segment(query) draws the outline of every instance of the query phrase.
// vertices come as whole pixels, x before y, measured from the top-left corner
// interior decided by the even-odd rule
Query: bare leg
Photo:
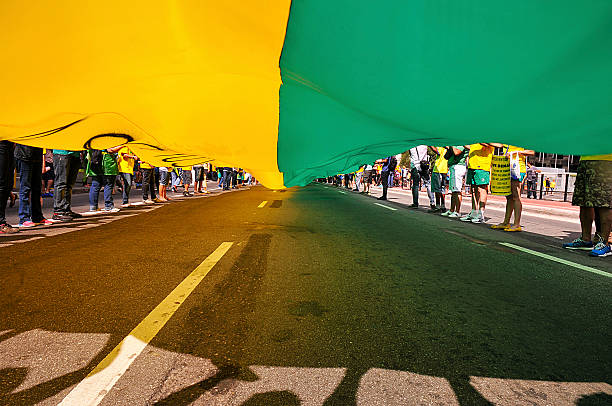
[[[609,241],[612,225],[612,208],[597,208],[601,224],[601,231],[600,235],[605,243]]]
[[[520,224],[522,212],[522,204],[520,194],[521,182],[512,179],[511,183],[512,195],[514,211],[514,227],[520,227]],[[510,220],[508,217],[508,222]]]
[[[594,218],[594,208],[584,207],[580,206],[580,219],[582,234],[581,239],[584,241],[591,241],[592,227],[593,222]]]

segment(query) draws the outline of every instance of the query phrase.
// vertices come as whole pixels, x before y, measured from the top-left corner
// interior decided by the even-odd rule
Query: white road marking
[[[383,207],[390,210],[395,211],[398,209],[391,207],[378,203],[373,203],[378,206]]]
[[[266,205],[268,201],[264,200],[265,201],[261,201],[263,202],[259,204],[258,208],[262,208]]]
[[[186,278],[137,326],[102,360],[86,378],[82,381],[60,402],[59,406],[94,406],[100,403],[105,396],[113,387],[134,361],[204,278],[208,273],[230,248],[234,242],[224,242],[211,254]]]
[[[504,246],[518,250],[529,254],[537,256],[556,262],[576,268],[582,270],[597,274],[603,276],[612,277],[612,273],[608,273],[595,268],[594,268],[556,257],[536,251],[525,248],[514,244],[503,242],[499,242],[499,244]]]
[[[346,194],[346,192],[344,191],[338,190],[339,193]]]

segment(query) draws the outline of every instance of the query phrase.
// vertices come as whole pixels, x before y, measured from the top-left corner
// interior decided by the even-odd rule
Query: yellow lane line
[[[99,404],[104,397],[127,370],[132,363],[145,348],[214,266],[227,252],[234,242],[224,242],[211,254],[186,278],[139,324],[95,367],[93,371],[66,396],[59,405],[92,406]]]
[[[266,205],[268,201],[264,200],[263,202],[259,204],[258,208],[262,208]]]

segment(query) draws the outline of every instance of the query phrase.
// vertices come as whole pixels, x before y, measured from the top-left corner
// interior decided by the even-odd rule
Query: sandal
[[[504,231],[509,232],[521,232],[522,230],[521,226],[509,226],[505,228],[504,227]]]
[[[505,229],[511,226],[508,224],[501,223],[496,225],[491,225],[491,229]]]

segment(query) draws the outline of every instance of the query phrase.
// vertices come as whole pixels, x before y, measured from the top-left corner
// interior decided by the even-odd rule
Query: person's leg
[[[18,214],[19,218],[19,225],[32,220],[31,206],[30,204],[31,186],[33,166],[31,162],[29,162],[17,159],[16,162],[17,169],[20,177],[19,204]]]
[[[412,168],[411,171],[413,182],[412,188],[413,206],[418,206],[419,202],[419,194],[420,176],[419,172],[417,168]]]
[[[388,172],[382,172],[381,177],[382,184],[383,188],[383,193],[381,197],[378,198],[381,200],[386,200],[387,198],[388,181],[389,179]]]
[[[67,205],[67,212],[72,212],[71,205],[72,194],[73,186],[75,185],[81,164],[80,157],[70,156],[69,155],[67,171],[66,190],[66,195],[65,197]]]
[[[151,181],[149,182],[149,186],[151,197],[152,201],[153,200],[157,199],[156,188],[154,169],[151,169],[149,170],[151,174],[150,177]]]
[[[151,187],[151,181],[152,171],[153,170],[149,169],[144,168],[146,169],[142,169],[142,185],[143,199],[144,201],[149,200],[149,194]]]
[[[581,206],[580,209],[581,236],[582,241],[590,242],[592,238],[592,226],[594,219],[595,214],[595,209],[591,207],[587,207]]]
[[[129,195],[131,190],[132,182],[132,174],[130,173],[121,173],[122,185],[122,194],[123,204],[129,204]]]
[[[597,212],[600,219],[601,227],[600,237],[604,244],[605,244],[609,241],[612,227],[612,208],[606,208],[600,207],[595,209]]]
[[[40,161],[33,164],[31,176],[31,218],[33,222],[37,223],[42,221],[44,217],[42,211],[42,200],[41,196],[42,184],[42,170]]]
[[[514,214],[514,219],[513,228],[520,228],[521,219],[522,213],[522,205],[520,192],[521,188],[521,182],[517,180],[512,180],[511,185]]]
[[[66,201],[66,187],[68,174],[67,171],[67,167],[68,157],[65,155],[54,154],[54,169],[55,173],[54,210],[55,213],[66,213],[68,205]]]
[[[97,175],[91,177],[91,185],[89,191],[89,201],[90,211],[96,211],[98,208],[99,193],[100,191],[102,180],[102,176]]]
[[[115,181],[116,177],[115,175],[104,175],[103,178],[104,188],[104,192],[105,210],[110,210],[114,208],[114,202],[112,194]]]
[[[436,208],[435,203],[434,196],[431,189],[431,182],[428,174],[423,174],[422,179],[423,179],[423,183],[426,189],[428,197],[430,201],[430,207],[432,208]]]
[[[11,170],[13,166],[12,162],[14,161],[13,148],[13,144],[7,141],[0,141],[0,225],[6,224],[6,212],[7,200],[9,197],[12,187],[12,179],[13,175]],[[9,188],[10,183],[11,187]]]

